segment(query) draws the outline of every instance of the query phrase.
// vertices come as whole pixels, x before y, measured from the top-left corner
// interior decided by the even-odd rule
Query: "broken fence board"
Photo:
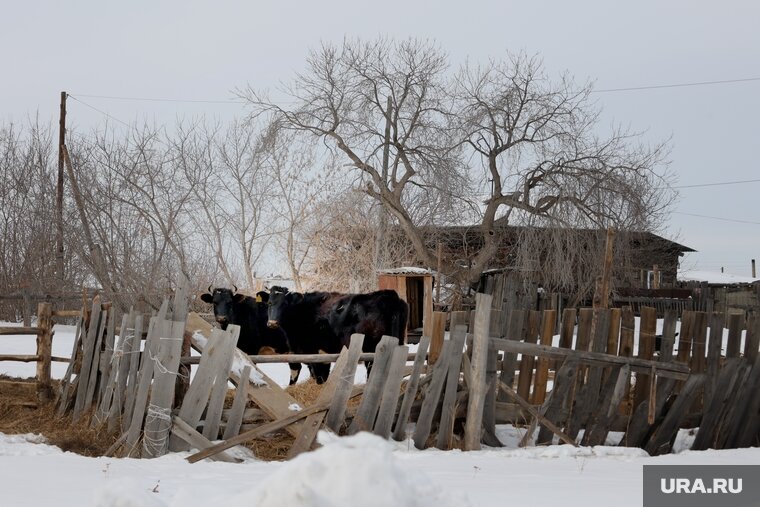
[[[251,388],[247,390],[249,398],[271,418],[276,421],[292,414],[291,407],[298,402],[273,380],[266,375],[249,360],[248,356],[236,349],[234,353],[234,366],[230,373],[230,377],[236,385],[241,381],[242,370],[246,364],[251,366],[251,377],[242,381],[251,382]],[[212,326],[193,311],[187,316],[186,331],[190,333],[193,348],[202,352],[211,332]],[[285,426],[287,431],[295,437],[299,434],[302,421],[295,424]],[[262,384],[252,383],[254,378],[261,379]]]
[[[364,335],[355,334],[351,336],[350,345],[348,349],[344,348],[331,374],[323,385],[322,389],[315,403],[318,404],[326,403],[328,408],[332,403],[334,394],[342,381],[342,377],[351,358],[355,358],[354,363],[357,359],[361,351]],[[325,416],[324,413],[317,412],[307,417],[288,454],[289,459],[294,457],[303,452],[310,450],[314,442],[315,437],[321,426]]]
[[[171,414],[178,371],[184,330],[184,321],[164,321],[159,339],[156,355],[154,359],[154,378],[147,410],[143,442],[143,457],[156,457],[164,455],[168,451],[171,426]]]
[[[172,426],[171,430],[174,437],[179,438],[186,442],[189,446],[194,447],[202,451],[212,447],[213,443],[181,419],[175,416],[172,419]],[[208,459],[218,461],[234,463],[240,461],[222,452],[210,455]]]
[[[440,356],[436,364],[432,368],[432,372],[428,374],[432,379],[425,392],[421,410],[413,435],[414,445],[419,449],[424,449],[432,427],[432,424],[444,382],[448,373],[448,362],[450,358],[450,350],[452,346],[451,340],[446,340],[443,344]]]
[[[228,381],[233,361],[235,351],[238,350],[236,345],[240,334],[240,326],[234,325],[228,325],[226,331],[225,343],[222,348],[218,367],[214,373],[215,379],[212,384],[212,387],[204,420],[203,435],[210,440],[217,440],[219,433],[219,427],[221,419],[221,415],[228,387]]]
[[[489,350],[489,327],[492,296],[480,293],[476,295],[476,304],[471,365],[467,418],[465,423],[464,450],[479,450],[482,432],[483,414],[487,388],[486,379],[486,373]]]
[[[247,396],[246,392],[249,387],[249,382],[241,382],[237,387],[232,406],[227,417],[227,421],[223,437],[224,440],[231,438],[239,433],[242,424],[246,406]],[[246,365],[243,371],[242,378],[249,378],[251,367]]]
[[[398,339],[391,337],[383,337],[376,348],[376,358],[373,364],[372,370],[368,379],[365,390],[358,409],[348,430],[348,434],[352,435],[360,431],[370,431],[374,424],[380,404],[384,383],[387,376],[388,365],[393,351],[393,347],[398,344]]]
[[[347,403],[353,388],[358,361],[361,353],[364,339],[364,335],[358,334],[353,334],[351,338],[347,362],[338,379],[338,384],[333,395],[331,404],[325,417],[325,426],[337,434],[344,422]],[[388,344],[389,351],[393,351],[393,344],[398,344],[398,337],[382,336],[381,343],[384,341]],[[373,363],[371,376],[374,375],[374,368],[376,363]],[[383,365],[383,369],[387,372],[387,366]]]
[[[445,385],[441,415],[436,445],[439,449],[446,450],[450,449],[453,444],[453,431],[455,416],[457,393],[462,365],[462,359],[466,330],[466,326],[458,326],[451,334],[450,340],[452,344],[449,354],[450,354],[448,370]]]
[[[373,432],[377,435],[387,439],[390,435],[392,426],[396,413],[401,385],[409,348],[408,346],[398,346],[393,351],[388,370],[387,379],[383,390],[382,397],[378,414]]]
[[[406,439],[406,428],[414,400],[416,397],[419,385],[421,371],[425,363],[426,356],[430,341],[430,337],[424,335],[420,340],[415,358],[411,375],[405,389],[403,399],[392,437],[398,441]]]

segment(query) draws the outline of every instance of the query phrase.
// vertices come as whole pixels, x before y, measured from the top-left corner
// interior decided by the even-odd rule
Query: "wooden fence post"
[[[464,450],[479,450],[482,430],[483,413],[486,391],[486,374],[487,358],[489,350],[489,328],[492,296],[478,293],[476,297],[476,309],[474,325],[474,334],[470,378],[471,382],[466,421],[465,427]]]
[[[37,336],[37,354],[38,358],[36,370],[38,400],[46,402],[52,398],[51,375],[52,335],[52,307],[50,303],[39,303],[37,317],[38,315],[37,325],[40,329],[40,333]]]
[[[432,327],[430,347],[428,358],[428,365],[434,365],[440,355],[445,335],[446,316],[446,312],[435,312],[434,310],[432,318]]]

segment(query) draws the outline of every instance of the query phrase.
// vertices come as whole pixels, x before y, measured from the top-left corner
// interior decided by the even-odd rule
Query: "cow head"
[[[339,330],[347,326],[349,321],[352,307],[353,295],[345,295],[332,302],[332,304],[327,314],[327,319],[330,326],[336,334],[339,334]]]
[[[268,320],[267,325],[271,328],[279,328],[282,316],[287,308],[299,302],[303,299],[303,294],[295,292],[290,292],[287,288],[283,287],[273,286],[270,290],[268,302]]]
[[[215,319],[224,330],[234,317],[234,305],[241,302],[245,299],[246,295],[237,293],[237,289],[234,285],[234,290],[223,288],[216,288],[212,290],[210,285],[208,292],[201,295],[200,299],[205,302],[213,305]]]

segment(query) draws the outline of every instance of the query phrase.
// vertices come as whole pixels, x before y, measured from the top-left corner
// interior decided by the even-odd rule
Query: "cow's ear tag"
[[[258,303],[262,303],[263,301],[261,297],[262,296],[257,295],[255,299],[256,302]]]

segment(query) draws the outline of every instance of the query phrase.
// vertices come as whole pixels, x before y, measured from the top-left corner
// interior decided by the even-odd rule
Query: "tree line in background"
[[[618,129],[602,135],[590,84],[579,85],[566,75],[551,81],[536,58],[520,54],[479,66],[468,63],[452,71],[447,54],[428,42],[382,40],[352,41],[311,51],[304,70],[283,90],[288,108],[251,86],[238,93],[250,103],[244,119],[221,125],[194,120],[167,127],[134,126],[127,131],[104,128],[89,132],[68,131],[66,144],[68,172],[64,205],[64,272],[61,280],[55,263],[55,182],[57,151],[55,129],[43,123],[0,125],[0,289],[10,294],[25,283],[33,291],[75,291],[84,285],[102,287],[119,306],[126,307],[139,295],[155,306],[180,270],[201,288],[211,284],[256,288],[265,271],[276,268],[301,288],[359,291],[374,289],[376,269],[411,265],[439,268],[456,292],[465,292],[498,257],[505,225],[525,226],[519,247],[509,254],[515,269],[534,270],[539,262],[545,286],[589,288],[602,252],[567,234],[573,228],[615,228],[622,231],[658,231],[675,196],[668,186],[667,145],[644,146],[639,135]],[[551,242],[531,236],[532,226],[562,230]]]

